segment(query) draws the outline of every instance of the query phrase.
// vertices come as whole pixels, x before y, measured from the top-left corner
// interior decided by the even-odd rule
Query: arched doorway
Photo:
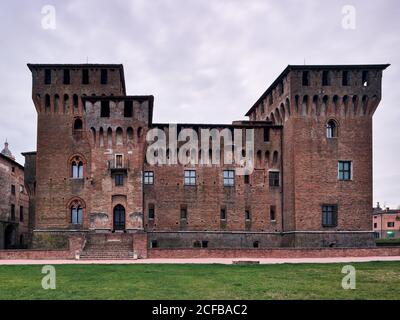
[[[125,230],[125,209],[122,205],[119,205],[115,206],[113,215],[114,217],[114,230]]]
[[[15,229],[13,225],[8,225],[5,230],[4,237],[5,235],[4,244],[4,248],[7,249],[11,249],[15,244]]]

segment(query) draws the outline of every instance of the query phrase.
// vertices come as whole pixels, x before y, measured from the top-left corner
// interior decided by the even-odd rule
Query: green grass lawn
[[[41,270],[42,266],[0,266],[0,299],[177,299],[309,299],[400,299],[400,262],[374,262],[372,263],[357,263],[351,264],[357,269],[356,290],[344,290],[341,286],[342,277],[346,276],[340,272],[345,264],[295,264],[273,265],[157,265],[56,265],[57,278],[57,290],[44,290],[41,286],[42,275]]]

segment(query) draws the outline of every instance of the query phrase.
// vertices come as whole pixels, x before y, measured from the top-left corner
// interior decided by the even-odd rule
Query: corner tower
[[[246,115],[253,120],[270,120],[283,126],[283,162],[282,175],[283,193],[282,228],[286,245],[302,246],[357,246],[374,245],[370,223],[371,215],[373,187],[372,180],[372,117],[382,97],[381,83],[383,70],[390,65],[327,65],[325,66],[288,66],[278,78],[249,111]]]

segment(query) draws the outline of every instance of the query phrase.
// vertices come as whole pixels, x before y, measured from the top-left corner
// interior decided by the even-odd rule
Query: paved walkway
[[[383,261],[398,261],[400,264],[400,256],[392,256],[388,257],[354,257],[332,258],[311,258],[287,259],[264,258],[256,259],[252,258],[246,259],[242,258],[238,259],[228,258],[212,258],[208,259],[204,258],[190,259],[151,259],[129,260],[0,260],[0,265],[49,265],[72,264],[231,264],[235,261],[258,261],[262,264],[275,264],[292,263],[296,264],[301,263],[345,263],[360,262]]]

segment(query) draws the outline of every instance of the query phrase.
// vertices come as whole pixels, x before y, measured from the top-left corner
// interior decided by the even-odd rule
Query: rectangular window
[[[337,205],[323,205],[322,208],[322,226],[325,227],[336,227],[337,225]]]
[[[101,83],[102,85],[106,85],[108,82],[108,70],[106,69],[101,69]]]
[[[82,72],[82,84],[86,85],[89,84],[89,70],[87,69],[83,69]]]
[[[14,195],[16,194],[16,190],[15,185],[11,185],[11,194]]]
[[[222,220],[226,220],[226,208],[221,208],[220,213],[220,219]]]
[[[395,222],[388,222],[387,225],[388,228],[394,228],[395,226]]]
[[[144,174],[144,184],[147,185],[153,185],[154,183],[154,172],[152,171],[145,171]]]
[[[123,155],[116,155],[115,158],[115,167],[118,168],[123,168]]]
[[[148,216],[149,220],[154,220],[155,218],[155,209],[154,204],[149,204],[148,212]]]
[[[110,117],[110,102],[108,101],[101,101],[101,115],[99,116],[104,117]]]
[[[64,69],[63,72],[63,84],[68,85],[70,84],[70,70],[68,69]]]
[[[344,86],[348,86],[350,82],[350,75],[348,71],[343,71],[342,76],[342,85]]]
[[[269,142],[270,140],[270,128],[264,128],[264,142]]]
[[[202,248],[207,248],[208,246],[208,241],[202,241]]]
[[[374,229],[378,228],[377,227],[377,223],[374,223]]]
[[[339,161],[338,164],[338,180],[344,181],[348,181],[352,179],[352,162],[350,161]]]
[[[224,170],[223,175],[224,182],[224,186],[230,187],[234,186],[235,182],[235,171],[233,170]]]
[[[196,185],[196,171],[194,170],[185,170],[184,173],[184,185],[188,185],[191,186]]]
[[[44,81],[45,85],[50,85],[51,83],[51,69],[45,69],[45,77]]]
[[[75,208],[77,207],[73,207],[71,210],[71,223],[75,225],[79,225],[82,224],[82,209],[81,207]]]
[[[24,220],[24,210],[23,206],[20,206],[20,222],[23,222]]]
[[[125,101],[124,104],[124,117],[132,117],[133,115],[133,101]]]
[[[158,247],[158,243],[157,240],[152,240],[150,246],[150,248],[157,248]]]
[[[362,85],[365,87],[367,87],[369,83],[368,84],[369,80],[369,75],[368,71],[363,71],[362,74]]]
[[[329,86],[330,84],[329,71],[323,71],[322,78],[322,85],[325,86]]]
[[[122,174],[118,174],[116,175],[115,176],[115,186],[123,186],[124,184],[124,175]]]
[[[276,221],[276,206],[270,206],[270,220],[272,221]]]
[[[250,176],[246,174],[245,176],[244,174],[244,184],[249,184],[250,182]]]
[[[247,221],[251,221],[251,214],[249,210],[246,210],[245,213],[245,220]]]
[[[181,220],[187,220],[187,207],[183,206],[182,206],[180,210],[180,216]]]
[[[15,221],[15,217],[16,219],[15,214],[15,205],[13,204],[11,204],[11,221]]]
[[[22,185],[20,185],[20,193],[24,193],[24,186]]]
[[[302,85],[305,86],[309,86],[309,72],[307,71],[303,71],[302,76]]]
[[[279,187],[280,185],[280,172],[276,171],[270,171],[269,174],[269,186],[272,187]]]

